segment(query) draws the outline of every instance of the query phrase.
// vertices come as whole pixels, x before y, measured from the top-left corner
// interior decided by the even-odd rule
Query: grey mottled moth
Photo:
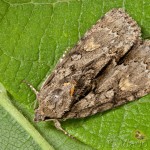
[[[60,61],[52,73],[44,83],[39,92],[37,91],[30,85],[36,94],[39,105],[35,112],[35,121],[47,121],[51,120],[55,122],[55,126],[67,134],[61,127],[59,120],[60,121],[72,118],[81,118],[96,114],[96,113],[105,111],[142,97],[150,92],[150,40],[142,41],[140,37],[141,33],[140,27],[137,24],[123,9],[112,9],[90,29],[78,43],[75,47],[70,50]]]

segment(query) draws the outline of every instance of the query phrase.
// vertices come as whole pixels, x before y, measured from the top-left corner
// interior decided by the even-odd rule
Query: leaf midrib
[[[23,128],[28,132],[39,146],[44,150],[54,150],[54,149],[46,140],[36,129],[21,113],[10,101],[8,97],[5,89],[1,83],[0,84],[0,105],[15,119],[22,127]]]

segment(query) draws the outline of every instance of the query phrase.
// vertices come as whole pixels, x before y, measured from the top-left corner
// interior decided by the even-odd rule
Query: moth
[[[39,105],[35,112],[35,121],[54,121],[56,128],[60,129],[66,134],[68,133],[62,129],[59,121],[63,121],[72,118],[82,118],[96,114],[96,113],[105,111],[127,103],[143,96],[150,92],[150,41],[141,41],[141,29],[137,24],[123,9],[119,8],[120,9],[113,9],[106,13],[90,30],[86,32],[84,36],[77,44],[74,48],[73,48],[59,61],[54,70],[44,83],[39,92],[30,85],[29,85],[35,93]]]

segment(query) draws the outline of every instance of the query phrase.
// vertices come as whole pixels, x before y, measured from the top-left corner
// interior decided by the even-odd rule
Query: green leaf
[[[127,150],[150,149],[150,121],[149,117],[150,111],[150,96],[141,99],[114,110],[108,111],[102,114],[98,114],[84,119],[75,119],[69,120],[63,123],[63,127],[71,134],[76,137],[79,141],[68,137],[53,127],[52,123],[35,123],[32,121],[34,114],[33,108],[35,100],[35,96],[31,90],[21,81],[26,80],[39,89],[41,84],[54,67],[57,62],[65,50],[76,44],[77,42],[92,25],[103,15],[112,8],[124,7],[130,15],[135,19],[142,28],[143,38],[147,38],[150,37],[150,20],[149,16],[150,8],[150,0],[131,0],[133,1],[125,0],[77,0],[33,0],[32,2],[28,0],[0,0],[0,81],[11,95],[11,103],[9,103],[5,92],[0,94],[5,95],[5,96],[0,97],[1,103],[0,111],[2,112],[0,115],[1,120],[0,131],[0,142],[4,149],[24,149],[23,145],[27,149],[45,149],[40,146],[40,138],[44,140],[49,146],[51,145],[56,149],[60,150],[95,149],[114,150],[122,149]],[[28,123],[32,128],[30,132],[26,129],[27,125],[23,121],[23,116],[28,119]],[[22,117],[17,118],[11,111],[12,106]],[[19,132],[10,132],[7,135],[4,131],[10,131],[10,130],[14,122],[14,130]],[[34,132],[41,137],[39,138],[34,135]],[[8,137],[3,140],[6,134]],[[9,105],[6,107],[5,103]]]
[[[1,149],[9,149],[13,148],[14,149],[15,147],[19,149],[29,148],[32,149],[40,149],[39,146],[43,149],[52,150],[54,150],[49,144],[39,133],[27,119],[15,108],[8,98],[7,95],[6,91],[2,85],[0,83],[0,118],[1,122],[0,127],[0,134],[1,140],[0,138],[1,144]],[[35,141],[33,141],[34,138]],[[8,143],[9,141],[9,145]]]

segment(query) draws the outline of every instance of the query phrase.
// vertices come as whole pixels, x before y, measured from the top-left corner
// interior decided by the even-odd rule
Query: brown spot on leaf
[[[145,138],[145,136],[141,131],[137,130],[135,132],[135,138],[139,140],[144,140]]]

